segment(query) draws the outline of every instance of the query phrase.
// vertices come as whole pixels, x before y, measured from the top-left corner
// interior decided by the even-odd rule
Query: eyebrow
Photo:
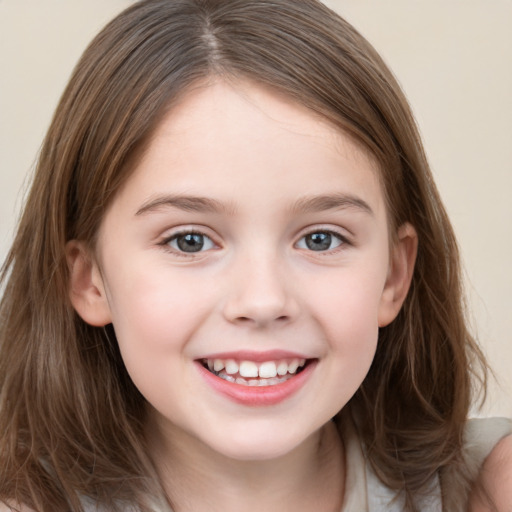
[[[136,212],[135,216],[143,215],[147,213],[157,211],[167,207],[172,207],[186,211],[202,213],[223,213],[233,209],[218,201],[212,198],[178,195],[162,195],[149,200],[142,205],[140,209]]]
[[[214,199],[205,197],[178,195],[163,195],[151,199],[144,203],[135,215],[138,216],[171,207],[186,211],[201,213],[222,213],[233,212],[234,208]],[[295,213],[307,213],[324,211],[334,209],[356,209],[373,215],[373,211],[367,202],[358,197],[339,193],[340,194],[333,194],[314,196],[301,198],[295,202],[291,210]]]
[[[374,216],[374,212],[368,203],[362,199],[356,196],[339,193],[335,194],[321,195],[302,198],[296,201],[292,209],[293,212],[298,213],[308,213],[324,211],[334,209],[353,209],[360,210]]]

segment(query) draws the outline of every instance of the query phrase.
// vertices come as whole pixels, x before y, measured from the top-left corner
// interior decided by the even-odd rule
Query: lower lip
[[[269,386],[249,386],[233,383],[225,380],[217,376],[205,368],[201,363],[197,362],[200,373],[209,385],[216,391],[234,401],[240,404],[250,406],[266,406],[275,405],[286,400],[301,389],[311,375],[318,361],[314,360],[309,362],[301,372],[281,383]]]

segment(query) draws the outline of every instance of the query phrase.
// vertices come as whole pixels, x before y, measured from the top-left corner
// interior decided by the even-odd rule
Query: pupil
[[[314,233],[306,236],[306,244],[309,249],[316,251],[327,250],[331,246],[332,236],[328,233]]]
[[[198,252],[203,248],[204,244],[204,236],[197,234],[187,234],[177,238],[177,244],[180,249],[185,252]]]

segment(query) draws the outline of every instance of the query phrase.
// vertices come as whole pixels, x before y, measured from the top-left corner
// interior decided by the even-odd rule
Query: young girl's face
[[[398,312],[408,281],[408,232],[403,232],[397,245],[391,248],[384,198],[376,162],[347,137],[308,110],[271,91],[247,81],[233,85],[221,81],[189,91],[161,122],[135,171],[113,201],[100,228],[88,307],[74,301],[83,318],[94,324],[113,322],[121,352],[131,378],[150,404],[150,416],[162,432],[237,459],[268,459],[286,454],[308,440],[346,404],[362,382],[370,366],[376,347],[379,327],[389,323]]]

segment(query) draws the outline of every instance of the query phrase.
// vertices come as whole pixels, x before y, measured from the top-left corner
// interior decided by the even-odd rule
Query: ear
[[[71,302],[74,308],[83,320],[87,323],[94,326],[103,326],[111,323],[111,315],[103,281],[99,268],[95,260],[90,253],[90,251],[83,242],[72,240],[67,243],[66,248],[66,257],[70,275],[69,294]]]
[[[418,239],[416,231],[411,224],[405,223],[398,230],[396,240],[392,248],[387,278],[380,302],[378,320],[379,327],[383,327],[391,323],[397,316],[408,292],[411,282],[417,253]]]

